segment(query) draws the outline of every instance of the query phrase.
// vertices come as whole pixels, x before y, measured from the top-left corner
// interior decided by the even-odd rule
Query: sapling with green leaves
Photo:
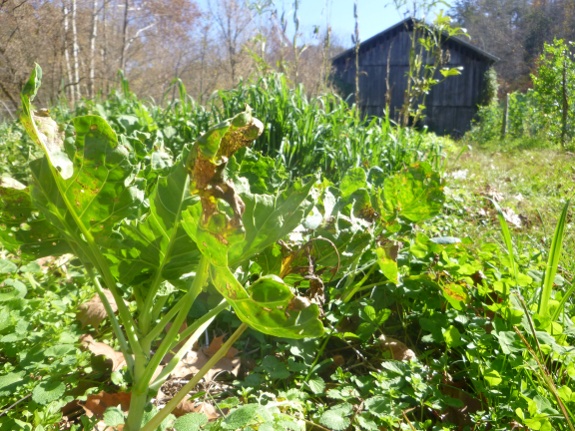
[[[155,430],[248,326],[264,333],[289,338],[317,337],[323,333],[318,306],[299,299],[282,279],[272,274],[261,274],[257,280],[247,285],[238,278],[238,268],[288,234],[302,222],[312,205],[309,195],[314,182],[299,183],[274,195],[253,194],[245,177],[228,177],[226,166],[237,151],[251,144],[262,132],[262,123],[252,117],[249,109],[210,129],[194,143],[187,146],[172,165],[149,179],[126,140],[120,138],[102,117],[91,115],[77,117],[67,126],[58,125],[45,111],[34,112],[31,103],[40,87],[42,71],[37,65],[22,92],[22,121],[29,135],[43,152],[43,157],[30,161],[31,178],[28,186],[3,177],[0,187],[2,197],[0,238],[5,249],[32,258],[71,252],[82,261],[104,305],[131,377],[131,404],[123,430]],[[242,322],[219,351],[169,403],[145,424],[144,413],[157,391],[181,358],[220,312],[231,307]],[[196,320],[187,322],[190,309],[200,294],[210,284],[222,297],[221,303]],[[115,315],[104,289],[111,291],[118,308]],[[170,351],[174,355],[156,377],[156,370]],[[185,321],[189,326],[178,335]]]
[[[447,40],[454,37],[467,36],[465,29],[453,25],[450,17],[443,14],[443,10],[439,11],[431,24],[426,23],[425,19],[433,10],[439,7],[449,7],[448,1],[440,0],[425,0],[409,2],[405,0],[393,0],[392,2],[398,11],[402,11],[412,19],[405,24],[411,26],[410,45],[407,78],[407,84],[404,95],[404,101],[400,114],[400,124],[405,127],[411,124],[416,124],[425,118],[426,99],[432,88],[452,76],[457,76],[461,74],[462,67],[449,67],[449,53],[444,49],[444,45]]]

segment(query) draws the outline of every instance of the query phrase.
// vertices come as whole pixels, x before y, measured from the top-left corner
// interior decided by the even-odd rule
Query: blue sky
[[[318,26],[324,31],[329,21],[332,28],[332,34],[337,42],[347,48],[352,46],[351,36],[354,32],[355,23],[353,12],[354,0],[299,0],[299,8],[300,30],[304,38],[311,38],[314,27]],[[360,40],[365,40],[395,24],[405,17],[396,10],[392,0],[358,0]],[[293,0],[273,0],[280,13],[285,10],[288,22],[292,26]],[[197,0],[201,7],[208,0]],[[407,2],[411,4],[412,0]]]
[[[354,0],[300,0],[300,25],[303,31],[311,32],[315,24],[326,28],[326,22],[330,22],[333,33],[340,38],[340,42],[347,47],[352,46],[351,36],[354,32],[355,23],[353,12]],[[397,10],[392,0],[358,0],[358,8],[360,40],[365,40],[395,24],[404,18],[403,12]],[[288,11],[292,8],[293,0],[275,0],[276,5],[284,5]],[[430,21],[440,9],[448,10],[444,5],[436,9],[432,16],[427,17]],[[409,0],[405,3],[411,5],[413,1]],[[444,2],[450,4],[449,0]]]
[[[347,46],[352,46],[351,36],[354,32],[355,22],[353,12],[354,0],[300,0],[300,19],[302,31],[313,29],[313,25],[319,25],[324,29],[329,19],[334,35],[338,37],[341,43]],[[400,21],[403,17],[394,6],[387,5],[388,0],[358,0],[359,31],[361,40],[365,40]],[[293,2],[289,0],[283,0],[288,8]]]

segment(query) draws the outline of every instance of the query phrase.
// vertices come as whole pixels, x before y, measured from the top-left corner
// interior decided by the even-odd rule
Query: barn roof
[[[360,53],[379,43],[382,39],[391,38],[395,36],[398,33],[405,30],[407,28],[410,32],[413,28],[414,20],[413,18],[406,18],[398,23],[360,43]],[[450,37],[444,43],[449,46],[454,44],[459,45],[470,54],[476,56],[485,61],[491,64],[499,61],[499,58],[485,51],[458,37]],[[332,60],[334,62],[355,54],[355,46],[335,56]]]

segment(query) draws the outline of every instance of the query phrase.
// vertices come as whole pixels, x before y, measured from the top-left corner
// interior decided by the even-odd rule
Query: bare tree
[[[248,2],[243,0],[208,0],[209,9],[210,15],[214,23],[219,36],[225,47],[229,76],[232,83],[236,83],[238,76],[238,65],[240,61],[240,56],[243,44],[254,35],[254,29],[253,25],[254,17]]]
[[[90,31],[89,44],[90,48],[89,52],[88,85],[88,97],[93,98],[95,93],[94,91],[95,79],[96,51],[96,45],[98,30],[98,0],[92,0],[92,10]]]

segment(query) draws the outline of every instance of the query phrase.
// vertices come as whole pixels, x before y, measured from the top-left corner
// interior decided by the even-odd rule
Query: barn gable
[[[478,109],[486,83],[485,74],[497,58],[458,38],[448,38],[442,46],[449,54],[449,60],[446,67],[463,67],[461,75],[452,77],[433,87],[426,100],[425,123],[431,130],[439,134],[461,135],[470,128],[471,122]],[[383,116],[388,96],[391,119],[397,119],[399,111],[403,105],[409,67],[409,54],[411,47],[411,33],[413,29],[413,20],[409,18],[365,41],[360,44],[359,59],[360,108],[366,116]],[[352,48],[333,58],[334,78],[346,96],[355,91],[355,49]],[[388,94],[386,82],[389,82],[390,90]]]

